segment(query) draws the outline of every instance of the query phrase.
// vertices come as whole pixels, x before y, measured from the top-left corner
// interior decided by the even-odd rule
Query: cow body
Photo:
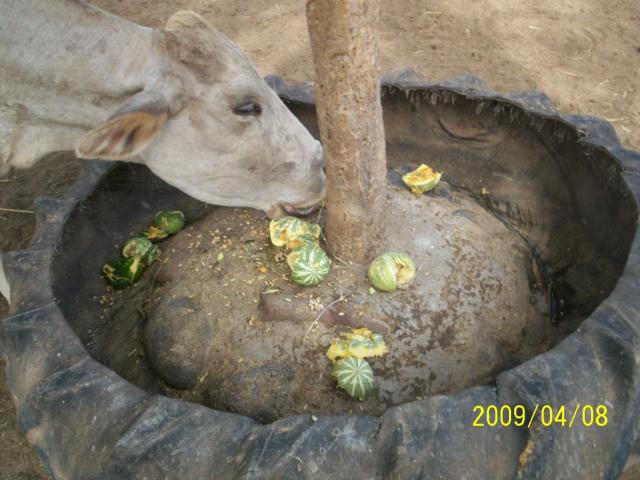
[[[79,157],[137,161],[145,164],[167,182],[206,202],[221,205],[254,207],[269,212],[283,204],[293,208],[303,208],[319,202],[325,192],[321,147],[262,79],[246,56],[229,40],[193,12],[178,12],[169,20],[165,29],[158,30],[142,27],[75,0],[0,0],[0,169],[28,167],[44,154],[52,150],[75,149]]]
[[[272,216],[300,212],[319,203],[324,196],[324,177],[321,147],[262,79],[246,56],[231,42],[194,12],[177,12],[162,30],[142,27],[77,0],[0,0],[0,174],[12,167],[26,168],[49,151],[74,149],[79,157],[142,162],[161,178],[199,200],[218,205],[254,207]]]
[[[144,88],[144,71],[151,61],[155,41],[153,30],[141,27],[76,2],[39,2],[18,0],[0,3],[0,100],[2,129],[10,133],[13,141],[2,140],[2,158],[4,166],[29,167],[43,154],[55,149],[74,149],[77,141],[86,131],[96,126],[112,113],[127,96]]]

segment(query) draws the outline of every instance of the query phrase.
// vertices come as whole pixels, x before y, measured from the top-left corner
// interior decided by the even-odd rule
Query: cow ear
[[[124,104],[104,123],[85,134],[77,143],[76,154],[79,158],[91,159],[122,160],[128,159],[136,155],[146,148],[158,133],[168,117],[169,107],[167,100],[162,93],[154,90],[145,90],[135,95]]]
[[[228,64],[241,64],[247,61],[244,55],[228,38],[218,31],[199,15],[191,11],[179,11],[170,17],[165,26],[164,31],[165,43],[169,53],[180,62],[190,67],[205,78],[216,81],[221,79],[228,68]]]

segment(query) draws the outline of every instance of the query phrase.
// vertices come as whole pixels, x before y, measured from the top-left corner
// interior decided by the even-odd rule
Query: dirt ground
[[[472,2],[461,0],[398,0],[383,3],[381,38],[381,66],[383,71],[402,66],[410,66],[432,80],[442,80],[464,73],[475,73],[496,91],[533,90],[545,91],[562,112],[595,115],[611,121],[626,148],[640,149],[640,28],[640,4],[635,0],[514,0],[510,2],[487,0]],[[145,25],[159,26],[174,12],[181,9],[192,9],[202,14],[215,26],[224,32],[249,54],[263,74],[277,73],[290,81],[308,81],[313,79],[313,68],[305,19],[303,0],[164,0],[160,2],[147,0],[92,0],[99,7]],[[15,425],[15,411],[5,386],[0,383],[0,480],[48,478]],[[30,197],[60,192],[70,181],[69,169],[53,162],[38,176],[33,173],[12,174],[0,180],[0,207],[29,209]],[[30,214],[0,212],[0,248],[5,249],[22,248],[31,233]],[[0,318],[6,314],[6,305],[0,302]]]

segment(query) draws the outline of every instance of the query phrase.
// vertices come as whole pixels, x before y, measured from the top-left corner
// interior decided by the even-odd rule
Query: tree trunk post
[[[343,259],[359,263],[366,263],[374,256],[383,234],[382,216],[386,195],[386,151],[380,92],[379,68],[377,62],[380,0],[307,0],[307,17],[316,74],[316,100],[319,125],[327,173],[326,224],[327,239],[333,254]]]

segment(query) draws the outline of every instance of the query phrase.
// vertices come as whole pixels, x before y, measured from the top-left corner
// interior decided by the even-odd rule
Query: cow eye
[[[256,116],[260,115],[262,110],[260,105],[254,101],[250,101],[237,105],[233,110],[234,114],[242,116]]]

